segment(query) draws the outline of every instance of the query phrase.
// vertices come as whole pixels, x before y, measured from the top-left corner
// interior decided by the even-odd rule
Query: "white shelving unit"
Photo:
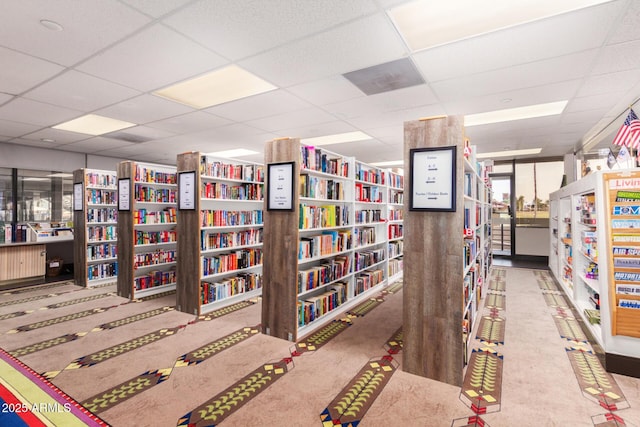
[[[117,187],[116,172],[91,169],[82,169],[74,171],[74,183],[81,186],[82,203],[78,202],[77,208],[81,206],[82,210],[74,210],[74,222],[76,231],[74,245],[74,273],[76,284],[87,287],[92,287],[97,285],[116,281],[118,269],[117,254],[117,222],[118,218],[117,203]]]

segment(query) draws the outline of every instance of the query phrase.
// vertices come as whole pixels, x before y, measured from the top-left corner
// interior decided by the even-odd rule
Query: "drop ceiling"
[[[265,141],[284,136],[307,138],[362,130],[373,139],[325,147],[370,163],[398,160],[402,153],[404,121],[435,115],[463,115],[568,100],[561,115],[469,127],[465,132],[480,152],[542,147],[541,157],[560,156],[587,148],[608,147],[627,110],[640,96],[640,1],[625,0],[612,1],[413,52],[393,22],[391,9],[409,2],[398,0],[269,0],[107,0],[99,2],[32,0],[3,3],[0,27],[0,142],[128,159],[174,164],[177,153],[193,150],[209,152],[241,147],[262,153]],[[233,64],[276,86],[275,90],[204,109],[196,109],[155,96],[152,92]],[[368,96],[342,75],[400,60],[411,61],[424,83]],[[94,136],[54,129],[57,124],[91,113],[137,124],[118,134]],[[60,23],[63,31],[53,31],[40,24],[41,19]],[[263,162],[261,153],[245,159]]]

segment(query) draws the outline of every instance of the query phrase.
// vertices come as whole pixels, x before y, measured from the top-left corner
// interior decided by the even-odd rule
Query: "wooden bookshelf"
[[[192,152],[178,155],[178,185],[183,173],[195,172],[195,185],[196,191],[194,209],[180,210],[178,217],[178,251],[181,255],[178,262],[177,310],[198,315],[244,299],[261,295],[263,279],[262,274],[263,195],[264,171],[262,165],[235,159],[215,158],[202,153]]]
[[[130,193],[125,195],[119,193],[118,229],[118,278],[117,283],[118,295],[127,298],[134,299],[176,289],[176,268],[177,250],[176,167],[128,161],[119,163],[117,172],[118,182],[129,179]],[[128,204],[129,210],[123,210],[123,203]]]
[[[75,184],[82,185],[82,210],[74,210],[74,280],[79,286],[90,287],[109,282],[116,282],[118,269],[117,246],[117,223],[118,219],[117,202],[117,179],[115,171],[109,171],[90,169],[80,169],[73,172]]]

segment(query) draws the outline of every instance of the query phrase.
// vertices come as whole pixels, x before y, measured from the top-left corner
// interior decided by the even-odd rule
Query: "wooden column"
[[[287,138],[274,140],[266,143],[265,148],[265,172],[268,172],[269,163],[294,162],[294,179],[293,186],[294,190],[293,211],[266,211],[268,192],[268,176],[265,180],[265,192],[263,243],[264,256],[263,275],[262,308],[262,332],[268,335],[292,341],[297,340],[297,288],[298,254],[299,194],[300,146],[299,139],[291,139]]]
[[[176,272],[177,276],[176,297],[176,306],[177,310],[196,315],[200,314],[200,271],[201,267],[200,252],[200,193],[201,189],[200,170],[200,152],[190,152],[177,155],[177,163],[178,181],[180,176],[178,172],[186,172],[195,171],[195,210],[183,210],[178,213],[177,235],[182,236],[177,243],[177,263]]]
[[[134,209],[136,209],[134,201],[135,179],[135,164],[131,161],[123,161],[117,165],[117,179],[130,178],[129,211],[122,211],[118,212],[117,235],[118,266],[117,289],[117,294],[122,297],[130,299],[133,297],[134,263],[134,241],[135,237],[134,233],[133,220]]]
[[[87,244],[86,239],[87,199],[86,190],[85,169],[78,169],[73,172],[73,183],[82,183],[82,194],[83,200],[82,204],[83,210],[73,212],[74,236],[74,243],[73,247],[74,257],[74,276],[75,284],[79,286],[87,287]]]
[[[464,226],[463,171],[463,150],[464,130],[462,117],[447,117],[434,119],[406,122],[404,128],[404,168],[407,174],[406,181],[410,192],[409,150],[415,148],[456,146],[456,212],[431,212],[409,211],[409,197],[405,197],[404,240],[403,334],[403,369],[407,372],[458,386],[463,382],[463,348],[462,325],[463,301],[463,230]]]

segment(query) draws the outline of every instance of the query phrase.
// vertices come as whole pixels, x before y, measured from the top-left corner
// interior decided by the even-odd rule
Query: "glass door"
[[[514,256],[515,242],[514,195],[514,177],[512,173],[505,174],[490,174],[492,190],[492,250],[494,255],[509,257]]]

